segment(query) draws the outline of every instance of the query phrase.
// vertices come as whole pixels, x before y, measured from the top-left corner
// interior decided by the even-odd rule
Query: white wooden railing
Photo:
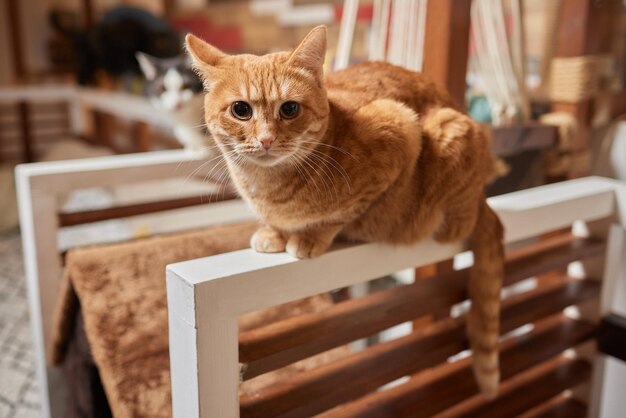
[[[465,244],[441,245],[429,240],[410,247],[394,247],[377,244],[365,244],[335,247],[322,257],[311,260],[297,260],[286,254],[259,254],[250,249],[170,265],[167,269],[167,285],[174,417],[178,418],[203,417],[239,417],[239,398],[238,317],[243,314],[335,289],[357,284],[404,269],[428,264],[450,258],[464,250]],[[489,199],[489,203],[497,212],[505,225],[507,245],[572,225],[579,220],[585,222],[591,235],[609,240],[605,268],[591,274],[604,279],[599,316],[626,303],[626,184],[598,177],[589,177],[508,194]],[[594,376],[593,410],[597,411],[602,375]]]
[[[86,188],[103,187],[112,188],[150,182],[189,178],[207,159],[204,155],[182,150],[172,150],[65,161],[23,164],[16,167],[16,181],[31,325],[34,343],[42,417],[64,417],[63,405],[51,401],[63,399],[58,393],[63,393],[63,380],[57,368],[46,367],[46,347],[50,344],[53,318],[62,275],[62,269],[58,236],[60,230],[58,213],[69,193]],[[217,223],[224,223],[250,219],[252,215],[245,204],[239,200],[167,211],[169,215],[176,218],[176,223],[162,217],[155,219],[138,216],[140,223],[154,234],[201,227]],[[157,196],[155,200],[185,196],[177,194],[176,196]],[[210,164],[203,169],[210,170]],[[181,211],[185,214],[181,219]]]
[[[93,88],[68,85],[59,85],[45,84],[43,85],[6,86],[0,87],[0,103],[16,103],[23,102],[32,103],[65,102],[69,105],[70,113],[70,128],[73,133],[78,134],[83,132],[85,128],[82,110],[87,109],[103,112],[127,120],[145,122],[153,126],[170,127],[174,124],[167,111],[157,109],[144,97],[122,92],[116,92],[104,91]]]

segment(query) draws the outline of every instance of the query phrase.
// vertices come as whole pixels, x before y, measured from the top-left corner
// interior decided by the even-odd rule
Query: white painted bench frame
[[[70,115],[70,129],[73,134],[82,134],[85,129],[85,120],[82,112],[87,109],[95,110],[109,114],[122,119],[134,121],[142,121],[152,126],[171,127],[174,123],[169,113],[155,108],[146,98],[122,92],[110,92],[92,88],[69,85],[25,85],[23,86],[6,86],[0,87],[0,103],[12,104],[21,102],[34,103],[65,102],[69,105]]]
[[[35,351],[42,417],[64,417],[64,406],[56,402],[65,387],[62,377],[56,368],[46,367],[46,348],[50,342],[53,316],[62,277],[62,268],[57,239],[59,228],[57,214],[63,199],[71,192],[80,189],[98,187],[108,187],[188,176],[204,161],[202,155],[181,150],[174,150],[67,161],[26,164],[16,166],[16,181],[30,315]],[[206,226],[213,224],[233,222],[252,218],[252,214],[241,200],[167,211],[171,213],[190,213],[187,225],[178,223],[175,229],[166,224],[154,224],[150,226],[153,233],[163,233]]]
[[[464,251],[464,244],[442,245],[426,241],[410,247],[394,247],[377,244],[366,244],[336,247],[320,258],[312,260],[297,260],[286,254],[259,254],[250,249],[173,264],[167,267],[167,280],[173,406],[174,418],[233,418],[239,416],[238,317],[242,314],[328,291],[357,284],[401,270],[444,260]],[[596,267],[590,274],[604,279],[600,310],[595,315],[603,315],[612,310],[626,312],[626,184],[596,176],[517,192],[488,199],[489,203],[498,213],[506,228],[506,243],[513,243],[571,225],[576,221],[586,221],[592,234],[609,239],[605,266]],[[601,391],[605,362],[597,360],[590,403],[590,417],[600,417],[600,395],[607,402],[607,394]],[[615,417],[610,412],[602,411],[604,417]]]

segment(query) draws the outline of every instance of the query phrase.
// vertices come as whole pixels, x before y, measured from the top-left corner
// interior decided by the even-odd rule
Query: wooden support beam
[[[26,72],[23,51],[22,32],[19,8],[19,0],[7,0],[6,6],[7,8],[7,13],[11,42],[11,52],[13,56],[13,65],[15,79],[24,76]]]
[[[562,0],[560,12],[555,53],[555,57],[573,57],[585,55],[611,52],[616,21],[616,17],[621,15],[620,10],[621,0]]]
[[[611,53],[615,34],[616,24],[621,13],[621,0],[562,0],[561,4],[554,58],[567,58]],[[571,146],[571,153],[585,152],[590,148],[591,122],[594,112],[594,98],[574,103],[557,102],[553,103],[553,110],[569,113],[575,116],[578,122],[577,135]],[[580,167],[574,168],[565,176],[571,178],[587,172],[591,167],[584,167],[581,173]]]
[[[84,23],[86,27],[86,28],[90,28],[94,25],[95,21],[95,13],[94,9],[93,0],[82,0],[83,14]]]
[[[97,110],[92,110],[93,124],[94,127],[93,138],[97,144],[108,148],[116,153],[122,153],[122,150],[114,143],[114,136],[115,118],[113,115],[101,112]]]
[[[25,162],[33,162],[34,158],[32,142],[33,138],[32,137],[30,108],[27,102],[19,102],[18,105],[18,111],[20,127],[20,131],[22,144],[22,157]]]
[[[141,121],[133,122],[133,139],[136,152],[146,152],[152,150],[152,137],[150,127],[146,122]]]
[[[424,52],[423,73],[440,87],[448,91],[456,105],[461,109],[465,109],[466,74],[467,72],[470,23],[471,0],[437,0],[428,2],[426,22],[426,31],[424,43]]]
[[[176,0],[163,0],[163,8],[164,16],[167,18],[173,17],[176,11],[177,7]]]

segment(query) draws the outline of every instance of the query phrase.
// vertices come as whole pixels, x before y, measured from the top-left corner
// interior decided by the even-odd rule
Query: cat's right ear
[[[191,34],[187,34],[185,40],[186,48],[192,59],[193,65],[198,71],[208,70],[212,67],[216,66],[222,58],[226,57],[227,55],[218,49],[209,44],[203,40]]]
[[[146,79],[150,81],[155,79],[157,74],[157,66],[152,57],[142,52],[138,51],[135,56]]]

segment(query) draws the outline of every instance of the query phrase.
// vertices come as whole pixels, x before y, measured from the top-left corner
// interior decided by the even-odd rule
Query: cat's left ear
[[[309,33],[291,55],[288,62],[291,65],[303,68],[313,73],[319,80],[323,75],[323,67],[327,44],[327,28],[323,24],[313,29]]]

